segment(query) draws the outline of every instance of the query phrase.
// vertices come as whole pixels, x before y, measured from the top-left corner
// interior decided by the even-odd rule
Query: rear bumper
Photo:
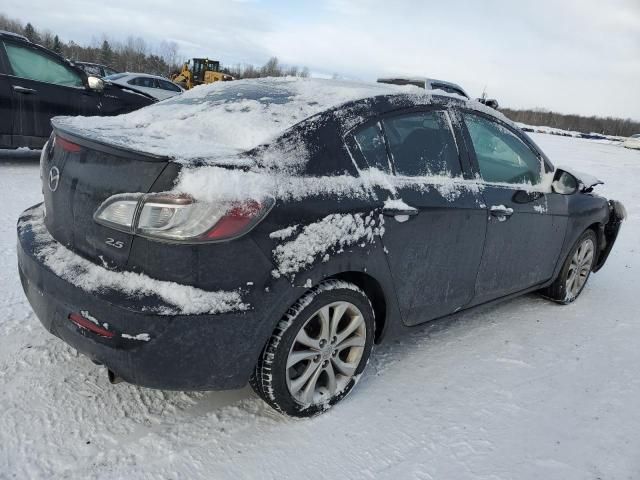
[[[273,327],[267,314],[253,310],[211,315],[165,315],[149,312],[146,301],[137,301],[116,292],[89,293],[61,278],[46,266],[38,256],[35,236],[29,227],[19,227],[18,232],[18,251],[19,271],[24,291],[34,311],[47,330],[96,362],[102,363],[127,382],[153,388],[188,390],[222,390],[242,387],[248,381],[258,357]],[[80,313],[114,334],[108,339],[77,325],[68,319],[71,313]]]

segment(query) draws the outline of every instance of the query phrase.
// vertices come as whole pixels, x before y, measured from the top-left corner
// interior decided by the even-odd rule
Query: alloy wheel
[[[594,258],[595,247],[591,238],[586,238],[579,246],[576,250],[571,260],[565,284],[566,290],[566,297],[570,300],[576,298],[584,286],[590,274]]]
[[[324,306],[311,315],[297,334],[288,355],[286,366],[286,381],[290,393],[296,401],[304,405],[322,405],[344,390],[354,376],[363,355],[367,335],[365,319],[359,309],[348,301],[338,301]]]

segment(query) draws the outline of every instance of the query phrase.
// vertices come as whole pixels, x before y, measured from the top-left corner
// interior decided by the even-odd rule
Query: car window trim
[[[0,43],[2,44],[2,52],[6,57],[6,76],[25,81],[31,81],[63,88],[68,88],[76,90],[86,90],[88,83],[86,73],[80,68],[70,65],[63,59],[51,53],[47,50],[34,44],[27,44],[6,39],[0,39]],[[6,43],[19,47],[33,50],[59,64],[63,66],[80,77],[83,86],[70,86],[47,82],[40,80],[21,77],[16,75],[12,67],[5,48]]]
[[[554,168],[547,159],[526,136],[499,118],[482,111],[476,110],[470,108],[454,107],[460,114],[460,119],[461,127],[464,132],[464,140],[472,162],[475,172],[481,179],[479,165],[470,135],[462,114],[467,113],[478,116],[495,123],[507,129],[525,144],[538,159],[541,163],[542,169],[541,174],[554,172]]]
[[[458,154],[458,161],[463,178],[466,178],[465,170],[465,166],[462,160],[462,155],[463,153],[460,148],[460,143],[455,130],[451,116],[449,114],[449,108],[441,105],[421,105],[387,112],[379,117],[379,120],[385,144],[387,150],[387,154],[392,166],[393,174],[397,176],[397,171],[395,163],[390,147],[383,120],[386,118],[391,118],[408,114],[424,112],[424,113],[437,112],[443,112],[447,120],[447,125],[456,145],[456,149]]]
[[[8,61],[8,57],[4,45],[4,38],[0,42],[0,75],[9,75],[12,73],[12,69],[10,72],[10,65]]]

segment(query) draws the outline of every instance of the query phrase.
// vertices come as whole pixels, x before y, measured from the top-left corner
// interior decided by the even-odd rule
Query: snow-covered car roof
[[[199,86],[183,94],[133,112],[115,117],[57,117],[52,121],[55,127],[87,138],[132,150],[182,160],[201,158],[226,157],[250,150],[277,137],[294,125],[317,114],[346,103],[371,97],[397,94],[415,96],[416,103],[427,103],[434,96],[417,87],[317,79],[285,78],[267,78],[216,83]]]

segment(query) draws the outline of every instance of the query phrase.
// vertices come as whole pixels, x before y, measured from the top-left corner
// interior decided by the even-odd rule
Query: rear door
[[[36,148],[42,147],[51,132],[50,118],[60,115],[80,115],[94,113],[97,109],[97,101],[96,94],[85,89],[83,76],[80,72],[66,64],[59,58],[45,50],[23,42],[3,41],[10,74],[8,78],[12,95],[12,109],[13,119],[12,134],[14,147],[26,146]]]
[[[548,174],[551,168],[525,137],[505,123],[493,117],[476,112],[466,111],[461,113],[466,127],[465,137],[472,153],[472,164],[483,181],[482,193],[488,208],[488,219],[486,241],[476,285],[476,295],[472,304],[478,304],[532,287],[551,278],[565,235],[567,220],[567,201],[565,197],[551,192]]]
[[[388,200],[385,205],[385,232],[382,238],[405,324],[413,325],[454,312],[464,307],[473,297],[475,281],[482,253],[486,224],[486,216],[478,190],[470,186],[471,182],[464,178],[469,169],[458,148],[459,140],[455,137],[447,111],[441,109],[404,112],[385,117],[380,121],[362,127],[353,134],[353,142],[367,159],[369,165],[389,174]]]
[[[164,98],[159,95],[160,90],[157,86],[156,78],[151,77],[136,77],[126,82],[135,88],[134,89],[142,91],[148,94],[160,99]]]

